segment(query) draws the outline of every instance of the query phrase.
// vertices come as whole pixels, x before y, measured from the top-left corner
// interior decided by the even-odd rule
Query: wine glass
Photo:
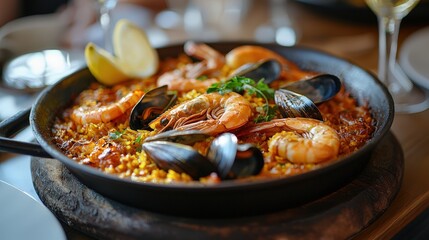
[[[368,5],[377,16],[378,20],[379,36],[379,51],[378,76],[388,89],[392,96],[395,104],[395,111],[398,113],[414,113],[423,111],[429,108],[429,93],[415,86],[403,72],[396,59],[398,34],[401,20],[416,6],[419,0],[365,0]]]
[[[96,0],[98,4],[99,14],[99,20],[103,33],[104,48],[112,52],[111,36],[110,32],[111,28],[111,11],[116,7],[117,3],[118,0]]]

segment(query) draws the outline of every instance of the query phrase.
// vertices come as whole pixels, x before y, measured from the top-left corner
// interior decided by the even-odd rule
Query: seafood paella
[[[313,170],[338,160],[356,151],[371,139],[375,124],[369,108],[365,103],[359,104],[344,87],[338,77],[304,70],[282,56],[266,48],[254,45],[246,45],[235,48],[226,53],[221,53],[204,43],[186,42],[183,54],[162,60],[155,74],[143,79],[134,79],[109,86],[96,82],[79,94],[65,110],[57,116],[52,132],[54,142],[65,155],[81,164],[91,166],[109,174],[142,182],[163,183],[192,183],[213,184],[232,179],[249,180],[292,176]]]

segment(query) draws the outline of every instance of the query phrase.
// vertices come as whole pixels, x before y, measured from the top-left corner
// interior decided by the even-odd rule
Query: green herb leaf
[[[273,106],[265,105],[263,106],[265,114],[261,114],[257,116],[257,117],[254,121],[256,122],[254,123],[265,122],[270,121],[276,116],[277,106]]]
[[[118,139],[122,136],[123,132],[117,131],[113,132],[110,132],[109,134],[109,138],[113,140],[117,140]]]
[[[141,143],[142,137],[141,135],[138,135],[136,139],[134,140],[134,144],[140,144]]]
[[[274,99],[274,89],[270,88],[268,85],[263,82],[263,80],[260,80],[256,85],[256,89],[257,89],[263,93],[268,99]]]
[[[261,80],[256,83],[254,80],[246,77],[239,76],[235,76],[227,81],[213,84],[208,88],[207,93],[218,92],[222,94],[229,92],[233,92],[242,93],[243,91],[247,91],[249,95],[256,94],[260,97],[263,97],[269,99],[274,99],[274,90],[272,89],[266,84]]]

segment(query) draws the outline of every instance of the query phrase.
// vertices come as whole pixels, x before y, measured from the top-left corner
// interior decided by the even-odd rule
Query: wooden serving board
[[[402,181],[404,167],[403,154],[401,147],[395,137],[390,133],[386,137],[375,149],[367,166],[357,178],[347,185],[328,196],[302,206],[273,213],[251,217],[227,219],[199,219],[178,217],[158,214],[127,206],[106,198],[83,185],[58,160],[33,157],[31,165],[31,170],[35,189],[42,201],[59,219],[72,228],[96,238],[105,239],[278,239],[345,239],[358,233],[370,224],[387,209],[398,192]]]

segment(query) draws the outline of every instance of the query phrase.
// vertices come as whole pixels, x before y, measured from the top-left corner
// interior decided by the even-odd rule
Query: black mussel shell
[[[173,93],[168,93],[167,86],[163,86],[156,88],[149,91],[145,94],[142,97],[132,110],[130,115],[129,122],[130,128],[134,130],[142,129],[146,130],[150,130],[149,123],[160,115],[168,108],[174,104],[177,98],[177,95]]]
[[[255,146],[251,144],[237,144],[237,139],[235,135],[230,133],[224,133],[214,139],[207,154],[207,158],[214,163],[217,169],[219,177],[222,179],[233,179],[256,175],[261,171],[264,164],[264,160],[262,152]]]
[[[166,141],[179,143],[188,145],[193,144],[197,142],[202,141],[210,137],[210,135],[209,135],[197,130],[187,130],[183,131],[177,130],[168,130],[170,131],[163,132],[150,137],[145,138],[145,142],[154,141]]]
[[[257,81],[263,79],[264,83],[268,84],[272,82],[277,79],[280,75],[282,68],[281,64],[277,61],[273,59],[263,60],[256,63],[251,63],[245,64],[238,68],[230,75],[231,77],[236,76],[241,76],[245,77],[250,78]]]
[[[316,104],[329,100],[339,92],[342,84],[340,79],[337,76],[329,74],[323,74],[316,76],[309,79],[293,82],[280,88],[286,89],[305,96],[311,100]]]
[[[216,172],[216,169],[213,163],[204,156],[190,146],[182,144],[169,142],[165,141],[153,141],[149,142],[146,142],[141,145],[143,149],[146,153],[155,163],[158,167],[162,169],[167,171],[170,169],[175,171],[179,173],[185,173],[195,180],[197,180],[202,177],[207,176],[213,172]]]
[[[262,169],[264,165],[264,158],[261,150],[252,144],[239,144],[237,150],[237,154],[235,158],[235,161],[229,174],[233,178],[248,176],[253,176],[259,174]]]
[[[214,163],[218,170],[219,177],[222,179],[226,179],[231,168],[234,163],[237,152],[237,145],[238,140],[236,136],[230,133],[224,133],[215,138],[212,142],[209,149],[207,154],[207,158]]]
[[[281,114],[284,118],[295,117],[300,117],[317,119],[323,122],[323,117],[321,113],[317,107],[310,99],[303,95],[284,89],[279,89],[275,91],[275,101]]]

